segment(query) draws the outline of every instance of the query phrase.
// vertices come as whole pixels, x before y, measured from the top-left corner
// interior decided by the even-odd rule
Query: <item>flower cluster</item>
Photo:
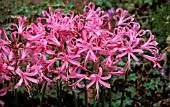
[[[96,10],[94,3],[89,3],[84,9],[84,13],[79,15],[75,15],[73,11],[70,11],[65,15],[62,10],[55,9],[53,12],[52,7],[49,7],[49,12],[44,10],[42,13],[44,17],[37,18],[36,23],[25,25],[27,17],[23,17],[17,16],[18,24],[11,24],[10,27],[11,32],[9,36],[3,28],[0,31],[0,81],[2,84],[6,81],[13,81],[15,86],[9,86],[5,91],[10,88],[16,89],[20,86],[23,85],[29,93],[32,84],[40,84],[45,81],[48,83],[53,82],[60,80],[70,83],[69,84],[74,91],[76,87],[82,88],[85,87],[88,89],[94,84],[97,92],[96,97],[98,99],[99,91],[99,83],[105,87],[110,88],[110,84],[106,82],[111,78],[112,75],[120,76],[125,74],[124,69],[130,69],[131,64],[131,60],[135,60],[136,64],[140,64],[140,59],[136,56],[139,56],[147,59],[154,63],[154,67],[158,66],[160,69],[161,67],[158,62],[162,59],[162,55],[158,51],[157,47],[157,43],[154,39],[154,37],[150,30],[144,30],[140,29],[140,25],[134,21],[133,17],[127,15],[127,11],[120,8],[114,10],[114,14],[113,12],[112,15],[106,14],[99,6]],[[125,67],[118,66],[118,63],[123,60],[127,62]],[[141,36],[149,35],[148,41]],[[83,84],[80,82],[87,79],[87,84]],[[91,64],[94,66],[91,68],[87,67]],[[78,80],[73,82],[72,83],[71,79]]]

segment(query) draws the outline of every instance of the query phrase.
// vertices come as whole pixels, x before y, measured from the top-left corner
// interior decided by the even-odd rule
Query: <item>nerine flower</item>
[[[84,65],[88,64],[87,63],[88,58],[89,59],[95,62],[98,61],[98,57],[96,56],[95,51],[102,49],[101,48],[97,46],[96,45],[92,40],[88,42],[81,39],[79,39],[75,42],[77,42],[76,45],[79,49],[78,51],[78,55],[79,54],[83,55],[83,53],[87,53],[83,56],[85,56]]]
[[[116,10],[116,14],[115,12],[116,16],[115,14],[114,19],[117,19],[118,17],[118,21],[116,22],[116,26],[126,25],[127,24],[133,21],[135,19],[131,16],[130,16],[126,18],[128,11],[126,10],[124,10],[120,8],[119,8],[117,9]],[[120,12],[120,15],[118,15],[118,12]]]
[[[73,81],[75,82],[68,86],[72,86],[72,90],[75,91],[77,91],[75,89],[76,87],[83,88],[84,86],[84,84],[80,84],[80,82],[86,78],[87,78],[87,75],[85,74],[80,74],[81,72],[81,68],[76,67],[78,66],[74,66],[69,68],[69,73],[68,77],[69,79],[73,78],[77,78],[79,80],[75,81]],[[75,71],[78,69],[78,72]]]
[[[125,45],[118,49],[120,50],[118,51],[122,52],[115,57],[117,58],[121,58],[126,55],[128,56],[127,67],[129,69],[130,69],[131,63],[131,57],[135,60],[138,65],[139,63],[139,59],[133,54],[135,53],[142,54],[143,52],[143,50],[139,48],[137,48],[137,47],[139,43],[139,42],[136,41],[138,40],[134,41],[133,42],[133,37],[131,40],[131,37],[129,41],[126,40],[125,43]]]
[[[81,66],[79,62],[74,59],[81,57],[78,55],[69,55],[68,53],[60,52],[58,54],[58,59],[59,59],[64,62],[62,63],[61,67],[61,70],[67,69],[68,67],[69,62],[70,63],[79,67]]]
[[[103,71],[103,70],[100,66],[99,69],[98,74],[91,74],[90,77],[86,78],[89,80],[91,80],[91,82],[90,83],[86,85],[86,89],[90,89],[88,88],[91,87],[95,82],[96,86],[95,87],[97,91],[96,98],[97,100],[99,96],[99,84],[100,84],[108,88],[110,88],[110,84],[107,83],[102,80],[107,80],[111,78],[111,75],[110,74],[106,76],[102,77]]]
[[[14,30],[15,29],[11,27],[14,26],[16,27],[18,31],[14,33],[22,34],[23,30],[25,29],[24,24],[27,18],[25,15],[23,18],[20,16],[17,17],[18,21],[18,25],[16,24],[10,24],[10,30]]]
[[[162,68],[160,64],[158,62],[162,60],[163,60],[163,55],[161,54],[157,57],[155,57],[147,55],[143,55],[143,57],[149,60],[154,63],[153,67],[159,66],[158,67],[158,68]]]
[[[24,84],[28,92],[29,92],[29,90],[31,87],[29,83],[30,82],[32,82],[38,84],[38,80],[34,78],[37,74],[38,72],[36,70],[31,72],[30,70],[31,68],[29,64],[28,63],[26,70],[26,72],[24,72],[18,67],[16,71],[16,74],[19,75],[20,79],[18,83],[16,84],[14,88],[19,88],[17,87],[21,86],[21,85],[24,81]]]
[[[156,46],[157,46],[158,43],[155,41],[154,40],[154,36],[150,30],[147,30],[145,31],[150,33],[150,36],[148,40],[143,42],[145,43],[141,45],[141,49],[147,50],[151,52],[151,53],[155,55],[159,53],[159,52]]]
[[[52,72],[57,74],[57,75],[54,80],[56,81],[60,79],[63,79],[64,81],[68,81],[68,77],[63,73],[66,73],[65,69],[63,69],[60,67],[59,67],[54,70],[52,70]]]

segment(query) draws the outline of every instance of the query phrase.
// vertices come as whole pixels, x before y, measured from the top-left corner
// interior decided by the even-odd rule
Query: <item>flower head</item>
[[[21,34],[25,28],[24,25],[25,22],[27,18],[25,15],[23,18],[20,16],[17,17],[18,21],[18,25],[16,24],[10,24],[10,30],[15,30],[11,27],[14,26],[19,30],[15,33]]]
[[[99,69],[98,74],[94,74],[90,75],[91,76],[86,79],[91,80],[91,82],[85,86],[87,87],[85,88],[89,89],[89,87],[91,87],[95,82],[96,84],[96,86],[95,87],[97,91],[96,98],[97,100],[99,96],[99,84],[100,84],[108,88],[110,88],[110,84],[106,82],[102,81],[105,80],[107,80],[111,78],[111,75],[110,74],[106,76],[103,77],[102,74],[103,74],[103,70],[100,66]]]

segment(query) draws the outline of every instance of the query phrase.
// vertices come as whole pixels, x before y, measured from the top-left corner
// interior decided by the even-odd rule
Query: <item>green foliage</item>
[[[170,5],[168,4],[161,4],[160,7],[158,5],[157,8],[156,12],[153,13],[152,11],[151,15],[153,20],[152,19],[151,27],[152,31],[156,36],[156,41],[158,41],[159,45],[162,49],[166,47],[166,39],[170,34],[170,29],[169,31],[170,25],[170,12],[169,14],[170,9]]]
[[[52,0],[38,0],[34,1],[22,0],[3,0],[5,1],[0,1],[1,6],[0,7],[0,27],[5,27],[7,29],[5,26],[9,27],[8,26],[10,22],[14,22],[17,20],[14,20],[18,15],[23,16],[27,16],[29,23],[32,22],[34,22],[36,18],[41,16],[42,14],[42,10],[48,10],[48,7],[51,6],[54,8],[63,8],[65,13],[67,12],[74,7],[74,3],[65,4],[62,0],[56,0],[58,1]]]
[[[131,73],[129,76],[129,80],[136,81],[137,77],[138,78],[136,74],[137,73]]]

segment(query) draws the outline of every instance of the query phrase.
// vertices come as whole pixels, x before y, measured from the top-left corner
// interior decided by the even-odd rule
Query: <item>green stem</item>
[[[94,102],[93,107],[96,107],[96,99],[95,95],[96,95],[95,91],[95,87],[93,91]]]
[[[88,100],[87,102],[88,97],[86,87],[85,89],[85,107],[88,107]],[[84,81],[85,87],[87,83],[86,84],[86,80],[84,80]]]
[[[40,106],[38,107],[42,107],[42,105],[44,98],[46,87],[47,86],[47,82],[45,81],[42,87],[42,94],[40,104]]]
[[[73,90],[74,100],[74,107],[77,107],[77,101],[76,94]]]
[[[120,107],[123,107],[124,96],[125,92],[126,85],[128,74],[128,70],[126,70],[125,78],[124,82],[123,86],[124,84],[123,89],[123,91],[121,101],[121,103]]]
[[[77,107],[77,99],[76,94],[73,90],[74,103],[74,107]],[[76,80],[75,78],[73,82],[76,82]]]
[[[57,83],[57,88],[58,100],[58,107],[62,107],[62,81],[58,80]]]
[[[111,103],[112,103],[111,90],[111,89],[110,87],[108,92],[109,94],[109,107],[112,107]],[[111,78],[109,81],[109,84],[111,84]]]
[[[15,104],[15,107],[18,107],[18,93],[16,88],[14,91],[15,100],[14,104],[15,102],[14,106]],[[14,81],[15,85],[17,83],[18,77],[16,77]]]
[[[18,107],[18,96],[17,89],[15,89],[15,107]]]
[[[105,104],[104,99],[104,88],[105,87],[101,86],[101,103],[102,107],[104,107]]]
[[[57,81],[58,85],[57,83],[58,93],[58,107],[61,107],[61,103],[60,94],[60,83],[61,82]]]
[[[59,102],[59,95],[60,97],[59,93],[60,95],[59,90],[59,81],[57,81],[57,95],[58,105],[58,107],[60,103]]]
[[[59,98],[60,102],[60,107],[62,107],[62,81],[60,81],[60,100]]]

